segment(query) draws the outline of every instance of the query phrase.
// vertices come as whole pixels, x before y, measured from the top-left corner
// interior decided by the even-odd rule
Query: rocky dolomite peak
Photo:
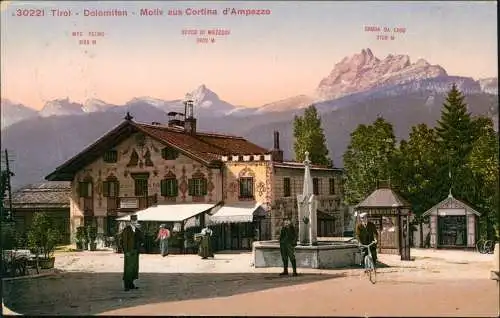
[[[439,65],[432,65],[423,59],[416,60],[418,61],[412,64],[409,55],[397,55],[389,54],[385,59],[381,60],[374,55],[371,49],[367,48],[356,54],[350,57],[346,57],[340,62],[336,64],[331,72],[328,76],[321,80],[317,89],[317,94],[320,99],[332,99],[381,86],[398,84],[413,80],[432,78],[447,75],[446,71]]]

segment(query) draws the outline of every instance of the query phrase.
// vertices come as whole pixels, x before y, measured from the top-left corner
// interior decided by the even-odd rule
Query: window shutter
[[[188,195],[193,196],[194,192],[194,184],[193,179],[188,179]]]
[[[114,182],[115,192],[113,193],[114,197],[119,197],[120,189],[120,185],[118,181],[116,181]]]
[[[174,179],[173,182],[173,196],[176,197],[178,196],[178,183],[177,179]]]
[[[135,184],[135,190],[134,192],[135,196],[140,196],[144,193],[142,193],[143,189],[143,185],[141,181],[143,180],[139,179],[136,179],[134,180]]]
[[[202,195],[207,195],[207,179],[203,178],[205,179],[201,179]]]
[[[78,187],[79,196],[82,197],[88,197],[89,195],[89,183],[87,182],[79,182]]]
[[[166,197],[167,195],[167,181],[168,180],[164,179],[160,181],[161,189],[161,196],[162,196]]]
[[[103,197],[109,197],[110,195],[110,187],[112,184],[108,181],[104,181],[102,182],[103,192]]]

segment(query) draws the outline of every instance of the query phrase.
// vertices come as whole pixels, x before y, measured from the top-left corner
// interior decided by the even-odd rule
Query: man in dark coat
[[[124,287],[125,291],[132,289],[137,289],[133,282],[136,279],[138,279],[139,267],[139,252],[141,245],[143,241],[143,235],[138,224],[131,218],[133,221],[133,223],[128,224],[123,230],[121,234],[121,239],[124,255],[124,271],[123,275]]]
[[[296,264],[295,253],[295,247],[297,244],[297,234],[295,228],[289,219],[286,219],[281,229],[280,236],[280,251],[282,258],[284,269],[280,276],[288,275],[288,260],[289,258],[292,265],[293,271],[293,276],[297,276]]]
[[[356,230],[356,236],[359,242],[364,245],[367,245],[371,243],[375,240],[379,241],[378,240],[378,232],[376,227],[374,223],[368,221],[367,217],[367,213],[360,213],[360,221],[357,225]],[[370,248],[374,264],[376,264],[377,258],[377,244],[373,244]],[[368,251],[364,248],[363,260],[368,253]]]

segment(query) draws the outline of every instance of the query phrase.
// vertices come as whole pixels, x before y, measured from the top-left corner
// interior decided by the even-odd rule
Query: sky
[[[301,94],[310,94],[343,58],[369,47],[375,56],[382,59],[389,54],[408,54],[413,63],[422,57],[432,64],[440,64],[451,75],[485,78],[498,76],[497,27],[497,10],[495,1],[471,2],[399,2],[395,1],[345,2],[286,2],[139,1],[30,1],[2,1],[1,22],[1,97],[40,110],[46,102],[60,97],[81,103],[90,98],[97,98],[113,104],[123,104],[135,97],[146,96],[168,100],[182,98],[203,83],[222,99],[234,105],[255,107]],[[365,26],[374,26],[405,29],[404,33],[393,33],[395,40],[378,40],[377,36],[384,32],[365,32]],[[127,16],[98,17],[85,15],[85,10],[114,10],[127,11]],[[224,8],[269,10],[260,15],[224,15]],[[229,30],[229,35],[207,36],[182,34],[184,30],[213,30]],[[140,9],[163,9],[163,16],[140,16]],[[195,10],[205,9],[217,10],[217,15],[192,15]],[[51,16],[55,9],[71,11],[71,16]],[[168,10],[180,10],[184,15],[168,15]],[[197,38],[207,38],[210,43],[197,43]],[[91,31],[105,36],[88,37]],[[84,37],[73,36],[73,32],[83,32]],[[90,44],[80,44],[78,40],[89,40]],[[41,13],[45,16],[21,16]]]

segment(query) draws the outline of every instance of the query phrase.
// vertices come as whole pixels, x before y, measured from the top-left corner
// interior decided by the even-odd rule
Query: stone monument
[[[317,201],[313,192],[313,183],[310,171],[310,167],[309,152],[305,151],[304,170],[304,174],[303,193],[298,195],[297,195],[299,230],[298,240],[299,245],[317,245]]]
[[[298,244],[295,249],[297,263],[297,267],[302,268],[338,268],[355,265],[356,263],[356,256],[360,253],[357,244],[350,243],[342,241],[326,241],[318,242],[317,237],[317,200],[313,192],[313,183],[310,172],[310,168],[309,153],[306,151],[304,163],[304,178],[303,193],[297,196],[299,227]],[[253,264],[256,268],[265,267],[282,267],[283,263],[281,258],[279,241],[257,241],[253,243]],[[282,216],[281,206],[280,208],[279,213]]]

